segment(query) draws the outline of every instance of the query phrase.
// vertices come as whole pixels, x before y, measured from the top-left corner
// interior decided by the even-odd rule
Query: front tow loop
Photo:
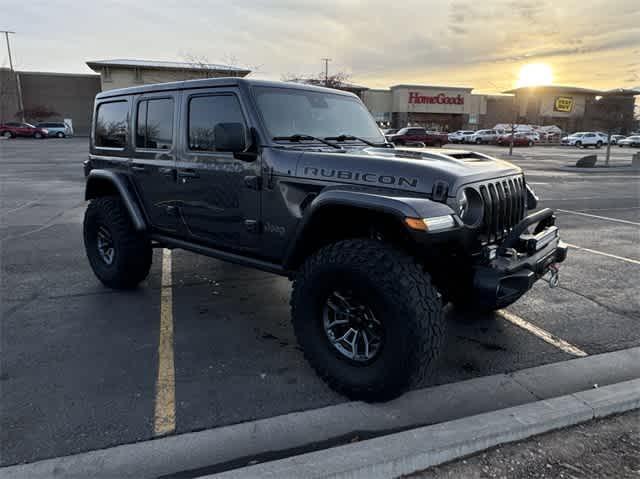
[[[548,268],[547,272],[543,275],[542,279],[548,283],[551,289],[555,288],[559,286],[559,265],[556,263],[552,263]]]

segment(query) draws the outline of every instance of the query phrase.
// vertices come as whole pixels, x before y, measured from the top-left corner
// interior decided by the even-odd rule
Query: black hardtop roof
[[[329,88],[299,83],[276,81],[261,80],[232,77],[226,77],[222,78],[214,78],[187,80],[183,81],[164,83],[150,84],[105,91],[97,94],[95,99],[102,99],[128,95],[133,95],[165,91],[230,86],[256,86],[286,88],[337,94],[355,97],[354,93]]]

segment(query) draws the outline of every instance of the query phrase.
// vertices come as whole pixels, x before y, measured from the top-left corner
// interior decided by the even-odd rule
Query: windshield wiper
[[[325,140],[345,141],[350,140],[355,140],[360,141],[370,146],[378,147],[382,145],[386,145],[386,143],[375,143],[367,140],[363,138],[351,135],[341,134],[342,135],[331,137],[326,137]]]
[[[344,150],[341,146],[330,142],[325,139],[319,138],[314,136],[303,134],[296,134],[288,136],[280,136],[272,138],[272,140],[277,141],[286,141],[299,142],[305,140],[314,140],[322,143],[337,149]]]

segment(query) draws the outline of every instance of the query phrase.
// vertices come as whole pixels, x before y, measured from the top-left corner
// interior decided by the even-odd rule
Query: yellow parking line
[[[568,247],[580,250],[594,254],[603,256],[608,257],[633,264],[640,265],[640,261],[634,259],[623,257],[616,255],[595,250],[578,246],[573,244],[567,243]]]
[[[157,436],[171,433],[175,431],[175,376],[173,342],[172,285],[172,259],[171,250],[163,249],[161,291],[160,332],[158,352],[158,371],[156,387],[154,434]]]
[[[532,324],[516,315],[505,310],[501,310],[495,313],[515,325],[533,334],[544,341],[569,354],[580,357],[587,356],[587,353],[573,345],[557,337],[545,330]]]

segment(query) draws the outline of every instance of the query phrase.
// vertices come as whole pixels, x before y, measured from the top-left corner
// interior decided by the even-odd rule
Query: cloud
[[[478,81],[499,84],[510,82],[520,64],[529,61],[550,61],[555,68],[557,81],[566,82],[579,70],[581,84],[590,85],[591,78],[600,83],[609,82],[612,87],[629,77],[628,71],[640,54],[640,11],[635,0],[616,0],[614,9],[606,0],[593,0],[587,7],[579,0],[489,0],[480,3],[469,0],[405,0],[399,3],[377,0],[238,0],[234,2],[218,0],[200,1],[138,0],[133,4],[124,0],[112,0],[92,3],[89,9],[81,0],[60,0],[56,3],[33,0],[16,9],[2,11],[5,24],[20,32],[14,39],[17,62],[23,68],[60,71],[86,71],[84,60],[100,58],[138,58],[179,60],[188,55],[207,58],[214,63],[234,55],[241,64],[262,65],[262,75],[278,78],[284,73],[302,74],[320,72],[322,57],[332,57],[331,68],[348,72],[364,84],[380,85],[387,81],[430,81],[444,78],[447,82],[473,84]],[[596,78],[605,63],[608,80]]]

